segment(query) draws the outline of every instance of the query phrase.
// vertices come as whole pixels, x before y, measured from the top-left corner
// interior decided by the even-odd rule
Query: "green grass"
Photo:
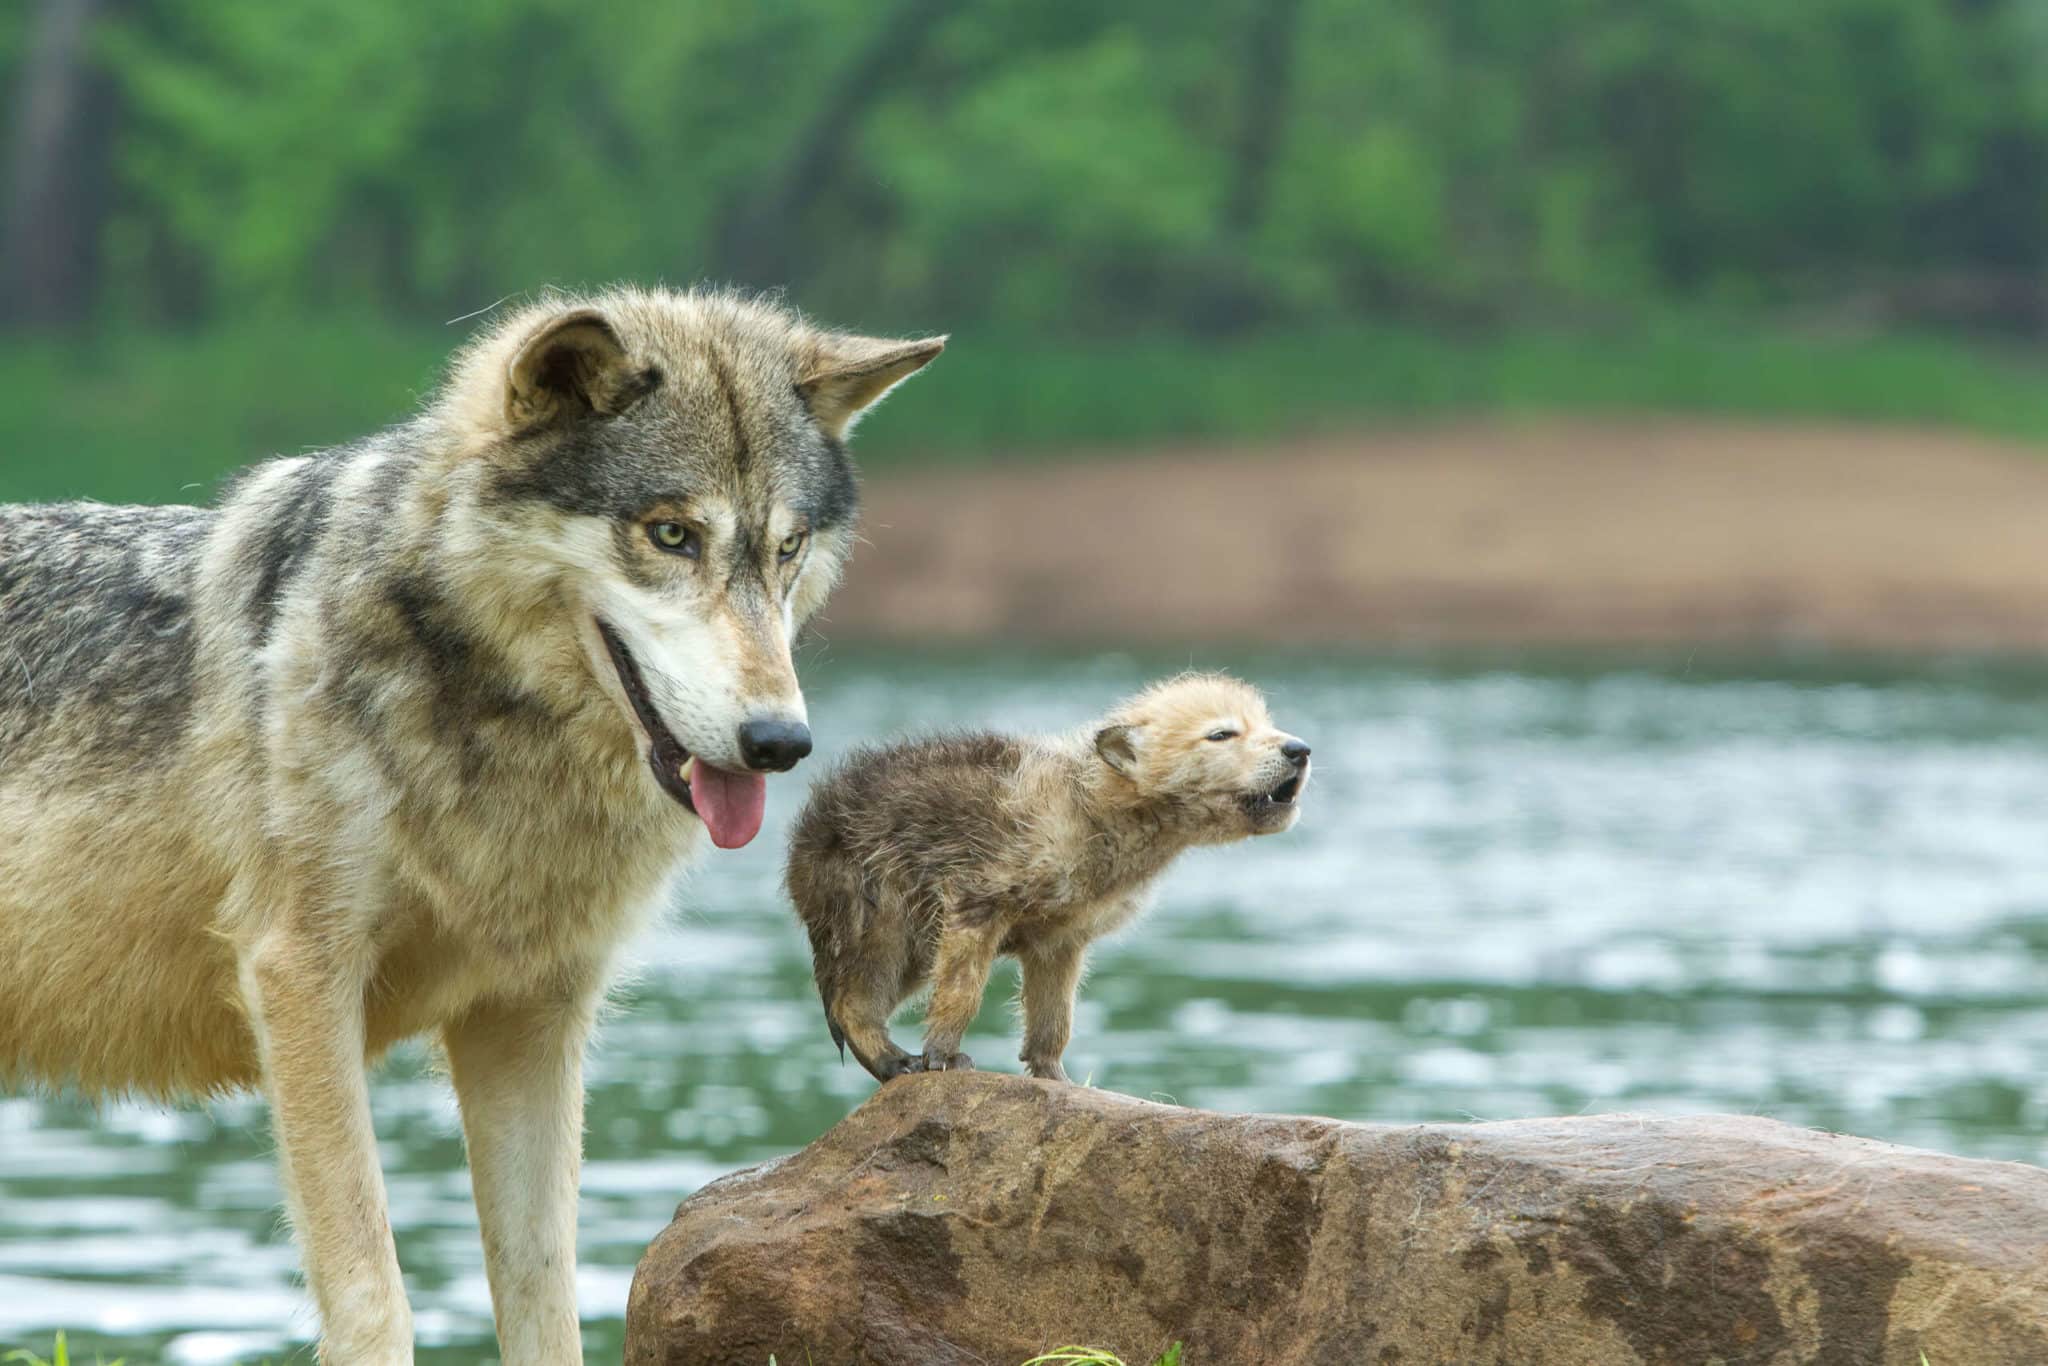
[[[1021,1366],[1127,1366],[1122,1359],[1109,1352],[1085,1347],[1063,1347],[1027,1360]],[[1153,1362],[1151,1366],[1181,1366],[1181,1345],[1176,1343]]]
[[[1691,324],[1671,324],[1628,334],[1524,333],[1461,340],[1417,331],[1386,328],[1272,335],[1217,348],[1177,339],[1066,347],[960,339],[918,388],[884,408],[863,431],[867,447],[971,458],[995,451],[1177,439],[1247,439],[1354,423],[1409,422],[1451,415],[1662,412],[1923,423],[2048,442],[2048,352],[2032,355],[1970,346],[1958,341],[1914,336],[1830,340]]]
[[[46,1359],[24,1349],[11,1350],[0,1362],[19,1363],[23,1366],[72,1366],[65,1333],[59,1330],[55,1336],[51,1357]],[[117,1359],[112,1362],[100,1362],[98,1366],[124,1366],[124,1359]]]
[[[348,440],[405,417],[432,385],[451,339],[364,325],[333,324],[316,330],[277,328],[176,337],[128,335],[101,342],[63,343],[17,339],[0,344],[0,501],[85,496],[121,501],[188,501],[205,498],[219,476],[254,459]]]
[[[1071,1346],[1058,1348],[1023,1362],[1020,1366],[1127,1366],[1123,1359],[1109,1352],[1092,1348]],[[1150,1366],[1182,1366],[1182,1346],[1176,1342],[1152,1362]],[[771,1354],[767,1366],[778,1366],[776,1358]]]
[[[1180,338],[1068,342],[959,335],[946,358],[863,428],[861,448],[869,467],[1172,440],[1247,440],[1338,426],[1409,422],[1459,414],[1667,412],[1932,424],[2048,443],[2048,354],[2001,351],[1931,336],[1820,339],[1693,320],[1612,333],[1523,333],[1462,339],[1390,327],[1279,333],[1211,346]],[[0,500],[88,496],[140,502],[203,498],[222,473],[258,457],[346,441],[409,414],[468,325],[420,329],[330,320],[308,328],[275,323],[177,336],[129,334],[72,343],[19,337],[0,343]]]

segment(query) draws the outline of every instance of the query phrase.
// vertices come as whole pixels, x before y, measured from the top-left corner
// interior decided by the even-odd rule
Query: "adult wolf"
[[[323,1359],[354,1364],[411,1361],[412,1336],[367,1106],[366,1063],[401,1037],[437,1033],[460,1102],[503,1360],[513,1366],[581,1360],[573,1281],[584,1045],[618,950],[701,840],[736,848],[759,830],[766,772],[790,769],[811,747],[789,641],[834,585],[852,538],[857,489],[842,441],[861,411],[940,352],[944,340],[886,341],[817,330],[781,307],[728,294],[626,291],[548,300],[502,322],[457,358],[441,391],[414,420],[348,448],[256,466],[208,509],[71,506],[0,508],[0,1077],[105,1093],[192,1094],[260,1083],[269,1095],[290,1211],[323,1324]]]

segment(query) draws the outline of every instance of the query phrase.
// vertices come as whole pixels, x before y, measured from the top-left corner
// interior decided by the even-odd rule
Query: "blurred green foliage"
[[[99,316],[150,321],[348,307],[437,321],[542,283],[708,275],[794,288],[810,308],[880,324],[1117,330],[1396,316],[1422,320],[1598,317],[1657,298],[1752,303],[1840,299],[1941,271],[2039,289],[2048,243],[2048,4],[2027,0],[1241,0],[777,1],[771,4],[511,0],[456,9],[379,0],[127,0],[98,19],[90,45],[118,109]],[[0,54],[20,56],[30,7],[13,7]]]
[[[0,342],[0,496],[168,494],[264,452],[341,439],[404,413],[464,329],[442,324],[539,285],[711,278],[780,289],[835,323],[956,333],[943,384],[887,409],[868,432],[869,450],[955,453],[1158,437],[1255,435],[1377,414],[1556,408],[1672,408],[1947,421],[2031,437],[2048,433],[2028,351],[2048,320],[2048,0],[990,0],[777,0],[771,4],[509,0],[455,9],[370,0],[35,0],[0,9],[0,70],[11,71],[10,267],[17,338]],[[54,18],[89,13],[74,73],[75,136],[24,137],[33,79],[50,75]]]

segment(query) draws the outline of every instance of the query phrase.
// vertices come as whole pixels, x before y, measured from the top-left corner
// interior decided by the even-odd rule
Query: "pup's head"
[[[765,772],[789,770],[811,750],[804,703],[793,671],[791,640],[836,583],[853,537],[857,487],[844,441],[861,413],[942,351],[944,338],[896,342],[820,330],[778,305],[728,294],[621,290],[586,299],[549,299],[506,320],[460,357],[436,410],[460,448],[450,485],[475,502],[478,544],[463,559],[490,557],[500,581],[517,581],[574,631],[589,685],[604,689],[635,730],[659,787],[700,816],[721,848],[746,844],[761,826]]]
[[[1246,683],[1221,675],[1191,674],[1157,684],[1119,706],[1098,724],[1093,737],[1094,753],[1114,773],[1112,790],[1134,801],[1162,804],[1207,843],[1282,832],[1293,825],[1309,775],[1309,745],[1273,727],[1262,696]]]

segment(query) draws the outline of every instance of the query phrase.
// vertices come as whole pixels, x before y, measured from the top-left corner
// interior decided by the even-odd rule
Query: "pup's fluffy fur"
[[[291,1214],[333,1363],[409,1363],[413,1337],[371,1129],[365,1063],[403,1037],[432,1031],[444,1047],[461,1106],[502,1350],[507,1366],[580,1362],[574,1271],[583,1048],[621,942],[656,904],[703,834],[741,843],[759,826],[760,770],[785,768],[809,746],[789,641],[835,582],[853,533],[856,489],[842,439],[860,411],[941,349],[820,331],[786,309],[732,295],[623,290],[585,299],[553,297],[503,319],[458,359],[441,394],[413,421],[343,449],[256,466],[212,508],[0,507],[0,1077],[104,1093],[193,1094],[261,1083],[269,1094]]]
[[[881,1081],[907,1072],[971,1067],[958,1048],[980,1005],[991,965],[1000,953],[1020,960],[1025,1034],[1021,1058],[1035,1077],[1066,1080],[1061,1064],[1087,945],[1140,912],[1157,877],[1183,849],[1284,831],[1295,821],[1309,769],[1308,746],[1273,727],[1260,694],[1228,676],[1190,675],[1159,684],[1121,704],[1100,722],[1070,735],[1023,739],[987,733],[946,736],[860,752],[817,786],[795,830],[787,871],[787,887],[813,947],[814,971],[833,1038]],[[914,1057],[893,1044],[886,1029],[891,1013],[929,980],[933,986],[924,1051]]]

